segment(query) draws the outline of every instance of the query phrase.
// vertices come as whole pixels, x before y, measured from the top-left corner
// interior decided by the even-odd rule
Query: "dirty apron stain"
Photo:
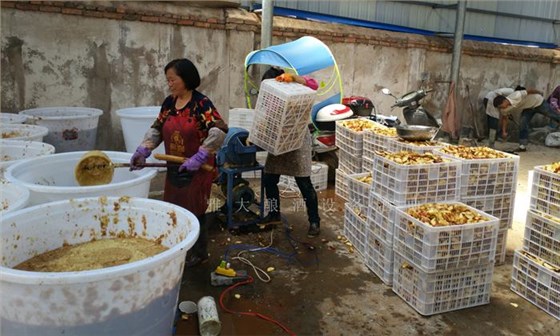
[[[211,190],[211,185],[214,178],[214,172],[208,172],[202,169],[194,172],[189,172],[190,178],[184,179],[185,171],[178,175],[178,166],[169,168],[167,172],[163,200],[183,207],[190,211],[196,216],[200,216],[205,213],[207,208]],[[186,157],[190,157],[196,154],[203,139],[207,136],[207,131],[201,131],[197,129],[197,121],[195,117],[187,116],[175,116],[169,115],[163,126],[162,133],[166,154]],[[211,155],[207,161],[208,164],[214,166],[214,157]]]

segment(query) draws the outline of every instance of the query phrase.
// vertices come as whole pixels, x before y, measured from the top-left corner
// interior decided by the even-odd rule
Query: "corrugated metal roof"
[[[464,33],[492,38],[496,38],[547,43],[560,45],[560,0],[542,0],[508,1],[500,1],[468,1]],[[454,33],[457,1],[403,1],[373,0],[351,1],[319,0],[304,1],[274,0],[274,6],[363,20],[371,21],[445,33]],[[242,1],[242,5],[247,6],[251,3],[261,4],[263,1]]]

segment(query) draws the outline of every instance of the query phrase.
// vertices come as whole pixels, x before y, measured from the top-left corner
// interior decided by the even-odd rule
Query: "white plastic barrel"
[[[127,152],[134,153],[136,149],[140,144],[145,134],[149,129],[158,115],[161,108],[160,106],[146,106],[144,107],[136,107],[120,109],[115,112],[120,119],[124,139]],[[148,162],[154,162],[158,160],[152,159],[154,153],[162,154],[166,153],[162,142],[153,152],[152,155],[148,160]]]
[[[15,184],[2,181],[0,184],[1,191],[0,194],[0,217],[1,217],[10,212],[24,208],[28,203],[30,194],[27,188],[20,185]]]
[[[34,158],[21,161],[8,167],[4,174],[6,179],[12,183],[21,184],[30,190],[30,205],[33,205],[74,198],[98,196],[117,196],[148,197],[151,181],[158,172],[152,168],[147,168],[137,171],[131,171],[127,168],[119,168],[115,169],[113,180],[110,184],[93,186],[79,186],[75,178],[74,170],[81,157],[87,152],[70,152]],[[131,157],[131,153],[104,151],[109,157],[113,163],[128,163]]]
[[[150,335],[172,335],[178,297],[187,249],[191,248],[199,234],[199,224],[195,216],[184,208],[162,201],[136,198],[96,197],[60,201],[36,206],[9,213],[0,219],[1,252],[0,271],[0,334],[5,335]],[[114,237],[118,235],[135,236],[158,241],[170,249],[151,257],[123,265],[94,270],[70,272],[35,272],[15,270],[14,266],[34,256],[69,244],[73,245],[99,239]]]
[[[0,142],[0,177],[2,176],[6,168],[20,160],[41,156],[53,154],[55,150],[54,146],[46,143],[34,141],[14,140],[6,140],[2,139]]]
[[[41,126],[30,125],[22,124],[1,124],[0,127],[1,135],[1,139],[19,140],[36,141],[41,142],[48,133],[49,132],[48,128]]]
[[[90,150],[94,149],[97,136],[98,121],[103,112],[99,109],[83,107],[45,107],[25,110],[18,112],[28,117],[27,123],[48,127],[49,132],[44,141],[55,146],[57,152],[59,153],[75,151]]]
[[[27,117],[26,116],[13,113],[9,113],[3,112],[1,113],[0,114],[0,124],[22,124],[26,121]]]

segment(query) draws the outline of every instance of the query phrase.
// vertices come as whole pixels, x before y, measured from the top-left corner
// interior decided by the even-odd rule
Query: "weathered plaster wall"
[[[7,112],[16,112],[27,108],[53,106],[85,106],[101,108],[105,113],[100,121],[98,144],[99,149],[123,149],[124,145],[118,120],[114,111],[124,107],[159,105],[167,93],[163,67],[173,58],[188,57],[196,63],[202,76],[201,91],[209,96],[225,117],[229,108],[245,106],[243,86],[243,66],[246,54],[259,47],[260,19],[258,15],[233,8],[203,8],[175,2],[94,2],[2,1],[1,22],[1,110]],[[379,112],[401,115],[398,110],[391,111],[392,99],[379,93],[381,87],[389,87],[396,95],[417,89],[422,82],[435,90],[426,100],[425,106],[439,117],[445,104],[451,60],[452,40],[429,37],[274,17],[273,44],[283,43],[307,35],[318,37],[330,47],[340,67],[345,95],[361,95],[371,98]],[[461,69],[458,106],[461,111],[468,107],[468,99],[474,102],[487,91],[494,88],[519,84],[549,92],[560,83],[560,52],[465,41]],[[484,115],[478,114],[479,124],[485,124]],[[466,84],[471,89],[467,97]]]

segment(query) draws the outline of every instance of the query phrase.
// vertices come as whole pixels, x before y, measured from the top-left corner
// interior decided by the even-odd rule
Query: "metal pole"
[[[261,35],[261,43],[260,50],[270,46],[272,42],[273,17],[273,12],[274,2],[273,0],[262,0],[262,12]]]
[[[467,0],[459,0],[457,8],[456,23],[454,38],[454,43],[452,59],[451,72],[451,83],[455,83],[455,102],[458,102],[457,96],[458,98],[459,87],[458,83],[459,77],[460,62],[464,29],[465,17],[467,4]],[[462,114],[458,108],[456,112],[458,120],[462,120]],[[457,131],[461,132],[461,128]]]
[[[459,0],[458,5],[456,19],[456,24],[454,38],[454,43],[452,60],[451,75],[451,81],[455,83],[457,88],[457,84],[459,76],[460,61],[462,48],[462,44],[464,31],[465,17],[467,4],[467,0]]]

